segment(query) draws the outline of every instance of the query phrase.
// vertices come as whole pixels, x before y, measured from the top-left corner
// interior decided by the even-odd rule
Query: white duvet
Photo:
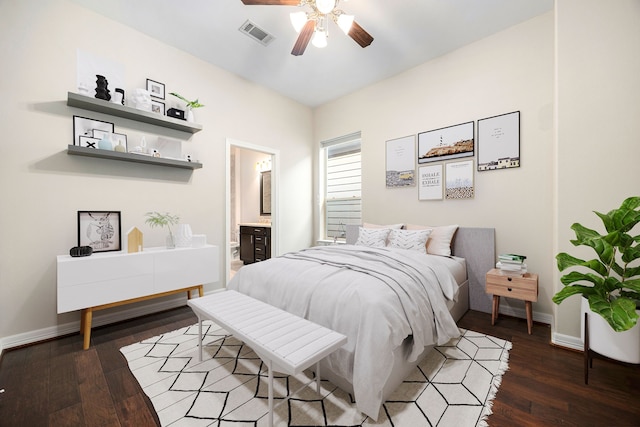
[[[227,287],[248,295],[342,333],[348,337],[348,343],[328,357],[327,363],[333,371],[348,380],[353,386],[357,408],[363,413],[377,420],[382,398],[382,390],[393,365],[393,351],[409,336],[413,337],[407,361],[414,361],[427,345],[442,345],[460,333],[446,306],[445,299],[453,299],[457,288],[455,280],[439,257],[401,249],[341,245],[316,247],[245,266],[238,271]]]

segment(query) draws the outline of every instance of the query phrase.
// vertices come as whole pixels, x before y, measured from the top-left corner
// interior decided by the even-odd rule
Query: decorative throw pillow
[[[399,224],[381,225],[369,223],[364,222],[363,225],[364,228],[375,229],[385,228],[388,229],[400,229],[402,228],[404,224]]]
[[[408,230],[394,229],[390,231],[389,238],[389,242],[388,246],[398,248],[412,250],[426,254],[426,245],[431,233],[431,229],[419,230]]]
[[[458,225],[454,225],[440,226],[436,227],[407,224],[406,229],[409,230],[418,230],[431,229],[432,231],[427,242],[426,250],[428,254],[445,256],[451,256],[451,245],[454,235],[458,228]]]
[[[389,229],[375,229],[359,227],[359,235],[355,245],[367,246],[372,247],[385,247],[386,243],[387,237],[390,231]]]

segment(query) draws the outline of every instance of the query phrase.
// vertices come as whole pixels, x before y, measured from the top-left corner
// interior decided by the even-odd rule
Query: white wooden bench
[[[268,384],[269,426],[273,426],[273,371],[291,375],[296,375],[316,363],[316,389],[320,394],[320,382],[319,361],[348,342],[346,336],[233,290],[227,290],[199,298],[189,300],[188,304],[193,310],[199,319],[199,357],[202,362],[202,320],[211,320],[248,345],[266,363],[268,370]]]

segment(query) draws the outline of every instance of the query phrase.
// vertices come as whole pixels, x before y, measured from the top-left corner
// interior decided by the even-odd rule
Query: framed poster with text
[[[438,165],[423,166],[419,168],[419,200],[442,200],[443,196],[443,164],[436,164]]]

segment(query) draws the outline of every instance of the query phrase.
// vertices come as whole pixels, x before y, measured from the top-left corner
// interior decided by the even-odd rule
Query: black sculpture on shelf
[[[95,98],[102,99],[109,101],[111,98],[110,92],[107,87],[108,83],[107,79],[101,75],[96,75],[97,78],[96,83],[97,86],[95,90],[96,93]]]

